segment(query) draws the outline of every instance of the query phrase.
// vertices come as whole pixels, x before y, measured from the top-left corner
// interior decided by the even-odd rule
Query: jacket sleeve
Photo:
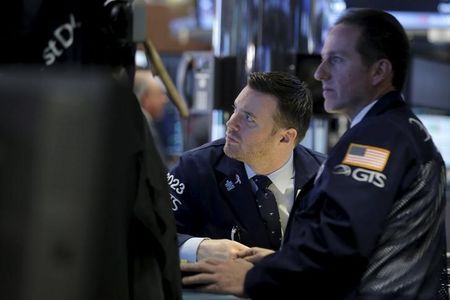
[[[197,184],[198,176],[196,171],[197,167],[194,159],[190,157],[189,152],[180,158],[178,162],[171,171],[168,172],[167,177],[169,189],[170,199],[172,203],[172,208],[176,221],[179,245],[191,237],[191,235],[195,230],[198,223],[198,219],[196,216],[197,208],[196,210],[197,203],[196,199],[193,199],[191,191],[197,188]],[[196,180],[190,180],[190,178],[196,178]]]

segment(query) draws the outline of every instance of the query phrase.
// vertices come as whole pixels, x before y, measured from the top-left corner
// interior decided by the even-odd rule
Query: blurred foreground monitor
[[[13,73],[0,71],[0,298],[13,300],[74,299],[125,299],[119,288],[111,286],[111,282],[121,281],[126,283],[127,266],[121,266],[115,259],[126,256],[127,250],[126,230],[129,220],[130,202],[135,199],[136,165],[123,157],[131,157],[132,132],[136,133],[133,116],[138,108],[129,92],[113,83],[108,77],[95,73],[40,73],[27,70]]]

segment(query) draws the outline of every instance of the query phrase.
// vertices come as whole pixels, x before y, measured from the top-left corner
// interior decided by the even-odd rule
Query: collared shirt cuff
[[[180,260],[183,261],[192,262],[196,262],[197,260],[197,253],[200,243],[207,238],[202,238],[194,237],[185,241],[179,248]]]

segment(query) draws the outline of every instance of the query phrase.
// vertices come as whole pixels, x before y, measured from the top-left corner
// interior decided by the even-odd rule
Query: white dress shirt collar
[[[351,123],[350,128],[354,126],[360,122],[365,116],[370,109],[379,101],[377,100],[373,102],[372,102],[364,107],[353,119]]]
[[[283,193],[292,185],[292,181],[295,175],[295,171],[293,161],[293,151],[289,159],[282,167],[275,171],[267,175],[268,177],[279,191]],[[249,179],[257,174],[246,164],[244,164],[247,175]]]

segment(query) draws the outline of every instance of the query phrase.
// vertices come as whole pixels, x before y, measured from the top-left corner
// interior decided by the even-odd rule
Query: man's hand
[[[263,259],[262,258],[275,252],[276,251],[274,251],[270,249],[255,247],[253,247],[239,252],[237,255],[238,258],[242,258],[249,262],[254,263],[256,263]]]
[[[225,294],[231,294],[240,297],[245,297],[244,287],[245,277],[247,273],[254,265],[242,259],[229,260],[208,259],[193,263],[181,263],[180,267],[182,272],[188,272],[199,273],[191,276],[182,277],[182,284],[186,286],[191,285],[202,285],[194,290],[201,292]]]
[[[237,253],[243,251],[248,250],[248,247],[235,241],[224,239],[205,239],[200,243],[197,254],[197,261],[207,258],[215,258],[224,260],[238,258]]]

